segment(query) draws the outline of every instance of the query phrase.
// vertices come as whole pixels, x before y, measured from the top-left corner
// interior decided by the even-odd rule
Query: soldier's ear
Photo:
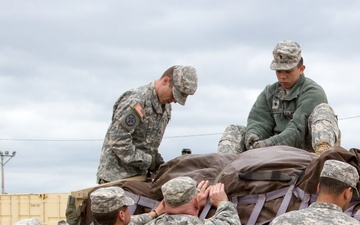
[[[125,211],[119,210],[118,215],[118,219],[121,221],[125,221]]]
[[[354,191],[352,187],[349,187],[345,189],[344,194],[344,199],[346,200],[351,199],[353,195],[353,191]]]

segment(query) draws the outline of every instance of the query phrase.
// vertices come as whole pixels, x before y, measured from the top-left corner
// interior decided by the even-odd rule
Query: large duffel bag
[[[119,183],[135,201],[138,207],[136,211],[132,209],[133,214],[145,212],[156,206],[163,197],[161,191],[161,185],[174,177],[183,176],[190,176],[198,182],[205,179],[209,180],[210,184],[221,182],[225,184],[225,190],[229,198],[237,207],[242,224],[255,225],[267,224],[276,216],[289,211],[304,208],[316,200],[316,187],[323,164],[327,159],[335,159],[347,162],[354,166],[360,171],[359,163],[360,155],[357,149],[346,150],[339,147],[333,148],[319,156],[300,149],[287,146],[275,146],[264,148],[256,149],[239,154],[222,154],[218,153],[186,155],[177,157],[161,166],[152,183],[143,186],[141,182],[133,182]],[[355,217],[360,204],[360,199],[354,198],[346,213]],[[199,215],[201,219],[211,217],[216,210],[208,203]],[[87,220],[84,224],[88,225],[92,220],[92,215],[86,215]],[[89,213],[90,203],[88,203],[86,214]]]

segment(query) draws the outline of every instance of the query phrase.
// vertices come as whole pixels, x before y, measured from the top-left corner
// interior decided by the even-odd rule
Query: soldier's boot
[[[319,155],[324,152],[328,150],[331,146],[327,143],[322,143],[318,145],[317,145],[315,149],[315,154]]]

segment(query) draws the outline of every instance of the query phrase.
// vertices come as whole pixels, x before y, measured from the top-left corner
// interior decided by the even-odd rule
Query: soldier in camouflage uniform
[[[205,187],[200,189],[196,188],[196,181],[189,177],[182,177],[174,178],[164,184],[161,188],[164,198],[163,204],[164,204],[166,213],[158,217],[146,224],[147,225],[169,225],[173,224],[190,225],[201,224],[212,225],[216,224],[217,225],[227,224],[232,225],[240,225],[240,220],[236,209],[233,203],[229,202],[226,194],[224,190],[224,185],[220,183],[217,184],[208,188]],[[204,221],[201,221],[198,216],[199,211],[202,206],[198,191],[201,191],[203,196],[210,195],[210,201],[217,209],[214,216]],[[204,185],[208,183],[200,182]]]
[[[161,204],[154,210],[148,213],[137,215],[131,216],[128,207],[129,206],[134,204],[134,201],[130,198],[125,196],[125,194],[122,188],[116,186],[100,188],[96,190],[90,194],[91,206],[91,210],[96,221],[101,224],[114,225],[142,225],[152,220],[157,216],[164,213],[164,208],[162,204]]]
[[[101,153],[97,176],[97,183],[105,183],[134,176],[145,175],[148,169],[154,173],[164,161],[158,151],[158,148],[164,135],[165,129],[171,117],[171,104],[172,102],[184,105],[188,95],[193,95],[197,88],[197,77],[196,70],[190,66],[174,66],[167,69],[160,78],[149,84],[126,92],[120,96],[113,108],[112,121],[106,134]]]
[[[293,41],[286,40],[278,43],[273,51],[273,60],[270,66],[271,69],[276,71],[278,82],[267,86],[264,90],[258,97],[249,114],[247,121],[247,126],[235,125],[231,125],[227,127],[218,145],[218,152],[240,153],[247,150],[257,148],[278,145],[285,145],[303,149],[320,154],[332,146],[340,146],[340,132],[336,115],[334,111],[328,104],[326,95],[322,87],[315,82],[304,75],[305,65],[303,65],[303,60],[299,44]]]
[[[349,203],[353,195],[359,196],[359,194],[356,186],[359,179],[358,173],[355,167],[343,162],[335,160],[327,160],[320,175],[320,180],[318,186],[318,197],[316,202],[312,203],[308,208],[300,210],[288,212],[279,216],[272,221],[269,225],[311,225],[315,224],[338,225],[355,225],[360,224],[359,221],[342,212],[347,209]]]

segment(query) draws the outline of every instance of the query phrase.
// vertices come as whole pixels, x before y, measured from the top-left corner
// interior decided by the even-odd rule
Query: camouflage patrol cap
[[[174,178],[168,181],[164,184],[163,184],[161,188],[165,203],[170,206],[175,207],[180,206],[191,201],[196,195],[197,194],[196,181],[191,178],[186,176],[184,176],[180,177]]]
[[[188,95],[192,95],[196,92],[198,79],[197,78],[197,74],[195,68],[194,68],[190,66],[174,66],[173,77],[173,95],[176,101],[177,102],[182,105],[185,105],[186,100]]]
[[[90,194],[91,204],[91,211],[95,213],[107,213],[116,210],[125,205],[126,206],[133,205],[134,201],[130,198],[125,196],[124,190],[122,188],[114,186],[115,187],[108,187],[100,188],[96,190]]]
[[[31,218],[27,219],[21,220],[17,222],[14,224],[12,225],[42,225],[41,221],[37,218]]]
[[[323,168],[321,172],[320,177],[325,177],[334,179],[344,183],[350,186],[356,190],[358,196],[359,196],[357,188],[357,184],[359,180],[359,176],[357,171],[356,168],[351,165],[347,163],[335,160],[327,160],[324,164]]]
[[[276,46],[273,51],[273,56],[274,58],[270,66],[271,71],[272,70],[290,70],[297,66],[301,59],[301,50],[300,45],[296,42],[289,40],[285,40],[280,42],[279,42]]]

